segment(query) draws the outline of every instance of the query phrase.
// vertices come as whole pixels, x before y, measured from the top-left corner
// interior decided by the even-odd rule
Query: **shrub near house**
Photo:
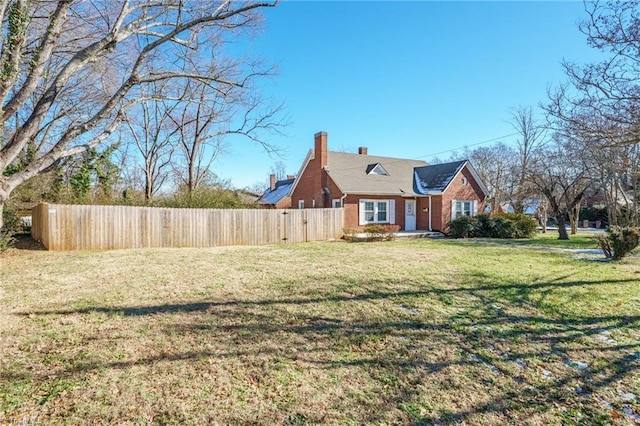
[[[454,238],[467,238],[471,237],[480,238],[530,238],[534,236],[537,228],[537,224],[535,220],[527,215],[515,213],[503,213],[492,216],[485,214],[481,214],[474,217],[466,216],[462,216],[449,222],[448,227],[447,235]]]
[[[390,241],[395,239],[400,228],[398,225],[387,225],[373,224],[362,227],[354,227],[356,228],[347,227],[343,228],[343,239],[350,242],[361,241]]]

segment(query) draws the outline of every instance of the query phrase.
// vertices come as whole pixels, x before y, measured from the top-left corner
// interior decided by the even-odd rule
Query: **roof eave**
[[[297,186],[299,179],[302,175],[308,164],[311,159],[311,156],[313,151],[311,148],[308,152],[306,157],[298,173],[295,178],[291,188],[288,195],[292,195]]]
[[[405,192],[383,192],[361,191],[346,191],[342,194],[349,195],[364,195],[387,196],[410,197],[423,197],[426,195],[421,194]]]

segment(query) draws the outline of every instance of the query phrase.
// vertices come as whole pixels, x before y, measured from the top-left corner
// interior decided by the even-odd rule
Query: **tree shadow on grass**
[[[631,279],[599,281],[563,281],[569,277],[527,285],[485,283],[492,278],[484,276],[475,279],[480,285],[449,288],[433,288],[421,283],[415,291],[374,291],[361,288],[362,293],[276,299],[221,301],[122,307],[103,307],[18,313],[22,315],[79,315],[97,313],[142,319],[158,314],[158,322],[146,323],[162,336],[189,336],[190,347],[169,353],[159,353],[123,360],[81,360],[42,374],[62,377],[82,375],[92,371],[202,360],[234,360],[243,370],[269,376],[271,365],[285,362],[302,372],[308,369],[342,372],[345,382],[335,385],[349,388],[348,380],[358,376],[366,377],[366,396],[353,395],[354,401],[335,402],[334,410],[358,410],[354,417],[359,423],[410,422],[417,424],[493,423],[538,417],[544,420],[556,421],[577,411],[594,419],[608,419],[612,412],[625,419],[624,402],[611,399],[612,389],[620,389],[637,375],[639,342],[605,342],[598,339],[604,328],[631,329],[640,327],[640,316],[610,315],[563,318],[542,314],[528,300],[528,292],[553,288],[632,283]],[[449,295],[464,299],[474,313],[458,311],[440,317],[410,307],[411,301],[429,299],[435,304],[446,305]],[[386,317],[350,316],[343,312],[358,312],[363,303],[381,304],[390,314]],[[507,302],[496,290],[516,290],[515,306],[494,307],[496,301]],[[39,380],[32,372],[22,374],[0,370],[2,380]],[[343,311],[319,314],[327,305],[346,305]],[[304,412],[304,406],[290,406],[296,413]],[[379,287],[375,281],[367,281],[369,288]],[[105,345],[110,337],[103,336]]]
[[[214,301],[203,302],[124,307],[91,307],[72,309],[39,310],[18,312],[13,313],[17,315],[69,315],[95,313],[105,313],[114,315],[133,316],[140,316],[171,313],[185,313],[206,311],[213,308],[227,306],[255,306],[278,305],[300,305],[333,302],[352,302],[407,297],[422,297],[461,293],[480,294],[487,291],[500,290],[514,290],[520,295],[526,295],[533,290],[565,288],[609,284],[638,283],[633,279],[604,280],[592,281],[562,281],[563,277],[551,282],[545,282],[530,284],[513,283],[509,284],[483,285],[468,287],[444,288],[430,288],[413,291],[370,291],[365,293],[352,295],[331,295],[318,297],[223,301],[218,302]]]

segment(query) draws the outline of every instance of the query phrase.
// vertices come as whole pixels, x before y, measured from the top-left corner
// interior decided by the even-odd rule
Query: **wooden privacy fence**
[[[342,236],[343,208],[290,210],[268,209],[184,209],[141,207],[40,204],[32,209],[32,236],[50,250],[111,249],[158,247],[204,247],[238,245],[255,245],[288,242],[316,241],[338,239]]]

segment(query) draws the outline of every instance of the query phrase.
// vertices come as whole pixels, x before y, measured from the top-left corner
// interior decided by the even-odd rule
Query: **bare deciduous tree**
[[[279,1],[238,1],[186,2],[182,0],[135,0],[111,1],[103,0],[83,1],[5,0],[0,3],[0,19],[3,36],[0,57],[0,100],[3,135],[0,144],[0,210],[18,185],[50,168],[63,158],[84,152],[108,139],[121,123],[127,109],[144,98],[146,84],[170,80],[198,81],[223,91],[244,85],[248,75],[254,74],[253,64],[228,68],[222,50],[228,37],[253,28],[258,21],[259,8],[273,6]],[[31,143],[36,154],[28,161],[20,162],[19,157]]]
[[[535,191],[531,186],[527,179],[531,166],[532,158],[543,148],[546,143],[546,133],[545,128],[535,121],[531,107],[518,107],[512,110],[510,123],[518,133],[519,137],[516,141],[517,145],[518,157],[511,178],[512,187],[508,194],[515,213],[523,213],[526,207],[526,200],[531,198]]]
[[[151,86],[154,100],[149,100],[141,102],[127,114],[125,122],[129,131],[129,135],[133,140],[138,153],[142,160],[141,168],[144,175],[144,192],[145,202],[150,203],[153,199],[154,195],[158,192],[169,176],[171,161],[175,148],[174,139],[177,129],[170,118],[171,113],[178,106],[178,102],[162,99],[162,88],[155,84]]]
[[[566,211],[574,224],[577,219],[573,214],[580,204],[586,192],[591,186],[591,180],[587,172],[567,151],[559,140],[553,146],[536,152],[536,155],[531,158],[531,166],[525,179],[531,184],[547,199],[550,214],[555,218],[558,226],[559,238],[563,240],[569,239],[565,223],[565,213]]]
[[[513,187],[513,174],[516,164],[518,154],[514,149],[502,143],[498,143],[488,147],[480,147],[466,153],[465,155],[472,163],[490,192],[489,199],[492,214],[496,213],[500,211],[500,202],[512,199],[511,191]]]
[[[218,156],[225,150],[225,138],[233,135],[246,137],[261,144],[270,151],[275,152],[275,148],[263,142],[259,135],[262,131],[277,132],[286,124],[285,119],[276,119],[283,106],[266,104],[254,91],[243,90],[251,83],[248,78],[243,88],[232,87],[224,92],[200,82],[190,82],[183,87],[179,99],[178,107],[169,115],[176,130],[177,138],[177,156],[179,160],[174,162],[174,173],[180,183],[191,193],[212,176],[211,166]]]

